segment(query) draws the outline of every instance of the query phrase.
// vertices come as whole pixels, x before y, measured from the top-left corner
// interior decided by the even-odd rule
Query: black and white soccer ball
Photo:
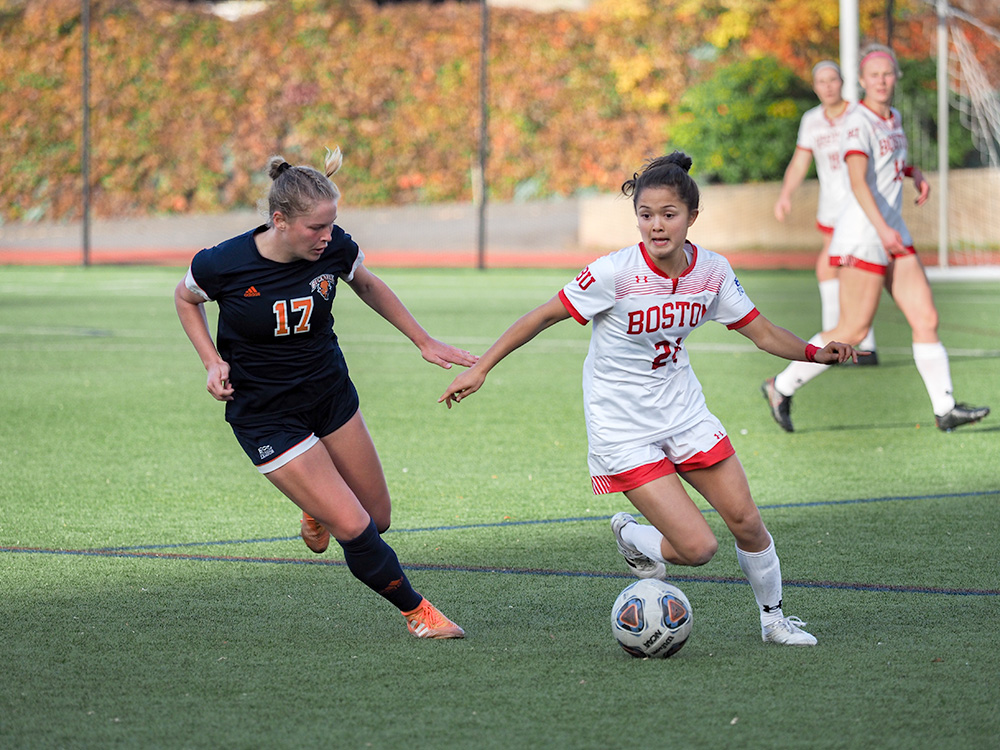
[[[692,610],[687,597],[678,587],[658,579],[639,579],[625,588],[618,596],[614,604],[611,615],[612,634],[623,649],[633,656],[641,658],[667,658],[674,654],[686,643],[692,629]]]

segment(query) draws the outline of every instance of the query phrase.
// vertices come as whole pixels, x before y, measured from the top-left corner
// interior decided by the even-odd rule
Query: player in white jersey
[[[920,170],[907,164],[907,140],[892,102],[899,71],[895,57],[889,48],[874,44],[866,50],[859,65],[861,85],[865,93],[861,104],[851,109],[842,129],[842,147],[851,193],[837,221],[829,250],[831,261],[840,267],[841,295],[841,316],[837,325],[814,336],[809,342],[818,345],[829,339],[859,345],[872,324],[884,285],[911,327],[913,359],[929,395],[937,427],[945,432],[988,416],[990,409],[955,402],[948,355],[938,336],[938,315],[929,283],[901,214],[904,176],[911,176],[919,193],[915,203],[923,206],[931,190]],[[793,363],[775,377],[765,381],[761,388],[776,422],[787,431],[793,431],[790,415],[791,396],[803,385],[826,370],[821,364]]]
[[[439,400],[451,406],[480,389],[488,373],[504,357],[553,324],[571,317],[582,324],[593,323],[590,347],[584,366],[584,402],[589,445],[588,461],[595,493],[622,492],[652,525],[640,524],[624,511],[612,517],[612,529],[627,564],[638,577],[666,577],[665,563],[700,566],[712,558],[719,545],[704,516],[684,489],[680,474],[717,510],[735,538],[738,561],[752,587],[759,609],[763,641],[792,645],[815,645],[815,637],[801,629],[802,621],[782,614],[782,576],[773,541],[752,498],[746,476],[721,422],[708,411],[699,382],[692,371],[686,348],[690,332],[712,319],[750,338],[760,349],[785,358],[834,364],[853,357],[852,347],[832,342],[819,349],[767,320],[748,299],[727,260],[687,241],[687,231],[699,214],[699,190],[688,173],[692,160],[680,151],[651,161],[622,186],[623,193],[633,199],[642,242],[593,262],[555,296],[514,323],[469,370],[455,379]]]
[[[841,128],[850,105],[842,96],[843,81],[839,66],[830,59],[817,62],[812,71],[813,89],[820,101],[819,105],[807,111],[800,120],[795,152],[786,169],[780,193],[774,207],[774,213],[777,220],[782,223],[790,211],[792,195],[805,179],[811,163],[815,161],[819,190],[816,224],[823,240],[822,249],[817,258],[816,273],[821,301],[821,323],[824,331],[835,327],[839,319],[839,268],[830,263],[828,251],[836,220],[848,197],[849,185],[843,177],[843,163],[840,151]],[[875,365],[878,361],[875,349],[874,331],[871,329],[860,347],[865,353],[858,356],[858,364]]]

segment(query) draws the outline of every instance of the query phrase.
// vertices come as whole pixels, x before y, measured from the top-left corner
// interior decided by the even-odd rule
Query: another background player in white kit
[[[850,109],[842,128],[841,146],[850,193],[837,222],[829,250],[831,263],[840,266],[841,312],[837,326],[816,335],[809,341],[817,345],[824,341],[845,341],[857,347],[870,329],[884,285],[911,327],[913,358],[931,402],[937,427],[945,431],[983,419],[990,409],[955,402],[948,355],[938,335],[938,315],[928,279],[901,214],[904,177],[912,177],[918,191],[917,204],[924,205],[931,189],[920,170],[907,163],[908,145],[899,113],[892,105],[895,84],[900,72],[893,52],[883,45],[872,45],[865,49],[859,68],[864,97],[862,103]],[[821,364],[793,363],[761,386],[774,419],[785,431],[794,431],[790,416],[791,398],[800,387],[827,370]]]
[[[791,645],[815,645],[816,639],[801,628],[803,621],[783,615],[781,572],[773,541],[751,496],[746,476],[721,422],[708,411],[700,385],[691,368],[686,348],[686,337],[702,323],[714,319],[750,338],[760,349],[785,358],[837,363],[853,357],[852,347],[831,342],[820,350],[767,320],[746,296],[726,258],[689,243],[686,237],[699,212],[699,189],[688,173],[692,160],[680,151],[651,161],[621,187],[633,200],[642,242],[596,260],[554,297],[515,322],[466,373],[457,376],[439,400],[451,406],[480,389],[489,371],[504,357],[553,324],[571,317],[583,324],[593,321],[590,349],[584,365],[584,403],[589,445],[588,461],[595,493],[623,492],[653,526],[639,524],[627,513],[616,514],[611,523],[620,551],[636,576],[666,578],[665,563],[696,566],[709,562],[719,545],[704,517],[680,482],[681,475],[717,510],[736,540],[738,562],[751,584],[759,609],[763,641]]]
[[[775,218],[782,223],[791,209],[791,196],[807,176],[810,164],[815,160],[819,191],[817,214],[817,227],[823,239],[822,249],[817,258],[816,273],[821,301],[821,324],[823,330],[831,330],[838,324],[840,308],[839,268],[830,264],[828,251],[836,220],[848,196],[849,186],[843,175],[843,164],[840,151],[840,130],[850,104],[842,98],[843,78],[838,64],[828,59],[817,63],[812,70],[813,89],[821,103],[802,115],[798,132],[795,152],[786,169],[780,193],[774,207]],[[858,365],[876,365],[877,359],[874,331],[872,327],[859,346]]]

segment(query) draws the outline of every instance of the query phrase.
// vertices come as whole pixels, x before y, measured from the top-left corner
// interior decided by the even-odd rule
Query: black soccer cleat
[[[778,425],[784,430],[788,432],[793,432],[794,430],[790,415],[790,406],[792,397],[783,395],[776,390],[774,383],[775,378],[768,378],[761,386],[761,391],[768,402],[772,416]]]
[[[857,366],[877,366],[879,363],[878,356],[876,350],[858,355],[857,360]],[[849,359],[847,363],[851,363]]]
[[[943,431],[950,431],[959,426],[977,422],[987,416],[990,412],[990,407],[971,407],[963,403],[956,403],[954,407],[947,414],[940,416],[935,415],[935,422],[937,427]]]

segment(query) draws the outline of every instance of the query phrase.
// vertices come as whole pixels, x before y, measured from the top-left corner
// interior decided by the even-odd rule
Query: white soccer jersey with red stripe
[[[600,454],[625,446],[646,444],[689,427],[701,419],[706,408],[701,386],[690,365],[686,344],[688,335],[702,323],[713,319],[735,330],[750,322],[759,314],[739,283],[730,263],[722,256],[688,243],[685,248],[690,266],[675,280],[658,270],[640,243],[595,260],[558,294],[571,315],[582,324],[593,323],[590,345],[583,372],[584,408],[591,453]]]
[[[832,229],[843,206],[849,191],[849,184],[843,177],[843,165],[840,148],[841,127],[846,117],[849,107],[838,117],[832,120],[827,117],[822,106],[817,106],[808,111],[801,117],[796,144],[798,148],[809,151],[812,155],[815,163],[820,188],[817,212],[817,223],[828,231]]]
[[[903,220],[901,211],[904,174],[907,163],[908,145],[898,110],[892,108],[888,118],[883,118],[862,103],[851,108],[842,128],[841,151],[845,159],[852,154],[862,154],[868,157],[866,181],[881,214],[888,224],[902,235],[904,245],[912,246],[912,240]],[[829,255],[848,254],[852,248],[869,245],[883,246],[877,232],[851,191],[837,220]],[[850,184],[846,168],[843,177]]]

